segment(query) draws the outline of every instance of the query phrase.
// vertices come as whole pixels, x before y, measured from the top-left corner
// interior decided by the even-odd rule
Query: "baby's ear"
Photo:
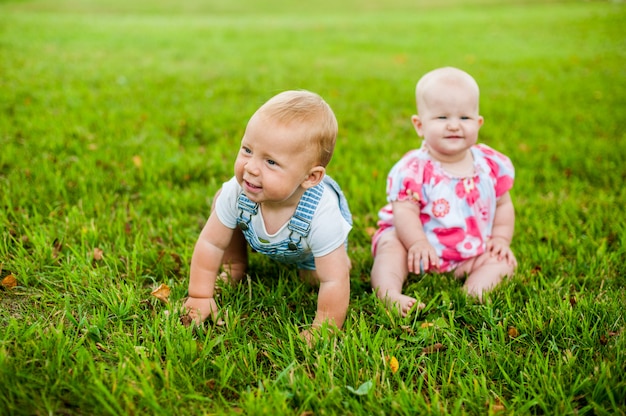
[[[325,174],[325,168],[321,166],[315,166],[310,170],[308,175],[304,182],[302,183],[302,187],[306,189],[311,188],[319,184],[322,180]]]
[[[422,137],[423,136],[422,131],[422,121],[419,115],[414,115],[411,117],[411,121],[413,125],[415,130],[417,133],[419,137]]]

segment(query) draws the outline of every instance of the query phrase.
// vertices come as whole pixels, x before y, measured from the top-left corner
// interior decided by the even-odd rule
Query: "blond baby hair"
[[[319,95],[309,91],[301,90],[288,90],[280,93],[270,99],[259,108],[255,114],[284,125],[301,124],[304,132],[302,139],[308,141],[318,156],[317,163],[326,168],[332,157],[338,131],[338,124],[335,116],[331,108]]]

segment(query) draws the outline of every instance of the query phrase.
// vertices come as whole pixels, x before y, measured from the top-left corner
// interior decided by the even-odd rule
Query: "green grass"
[[[626,10],[621,2],[456,0],[419,2],[406,0],[296,3],[283,1],[0,1],[0,277],[15,276],[17,288],[0,288],[0,414],[362,414],[626,414],[626,370],[624,306],[626,302],[626,192],[626,68]],[[280,90],[302,88],[321,93],[335,110],[340,124],[339,142],[328,172],[345,188],[355,219],[349,251],[353,262],[351,305],[343,332],[327,332],[318,346],[306,348],[296,334],[314,318],[317,291],[299,282],[294,271],[252,255],[250,281],[222,291],[219,302],[228,313],[227,327],[183,328],[175,314],[186,294],[190,255],[215,191],[230,175],[237,145],[248,118],[259,105]],[[424,311],[403,319],[386,312],[371,292],[368,279],[371,266],[368,227],[374,227],[378,208],[384,203],[385,174],[403,153],[419,144],[409,120],[414,111],[413,86],[422,73],[442,65],[462,66],[481,84],[482,141],[508,154],[516,165],[515,202],[518,222],[513,247],[520,263],[517,275],[493,292],[482,306],[463,296],[459,283],[448,276],[411,277],[406,289],[428,304]],[[162,282],[171,287],[170,304],[163,304],[149,294]],[[387,360],[394,355],[400,364],[394,374]],[[93,259],[96,247],[104,252],[102,260]],[[444,347],[437,352],[427,353],[438,342]]]

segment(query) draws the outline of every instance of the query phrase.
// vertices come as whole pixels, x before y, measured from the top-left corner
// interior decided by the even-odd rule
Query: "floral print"
[[[439,255],[441,262],[440,271],[451,271],[461,262],[483,253],[492,229],[497,199],[512,188],[514,180],[514,168],[509,158],[484,144],[477,144],[471,148],[474,161],[474,177],[458,177],[448,174],[437,161],[432,160],[424,147],[408,152],[391,170],[387,179],[387,204],[379,212],[378,229],[373,237],[373,252],[375,253],[377,241],[381,234],[393,226],[393,212],[391,202],[398,201],[409,201],[419,206],[421,213],[420,217],[427,237]]]
[[[433,208],[432,212],[435,217],[443,217],[448,214],[450,210],[450,206],[449,202],[445,199],[442,198],[437,200],[433,202]]]

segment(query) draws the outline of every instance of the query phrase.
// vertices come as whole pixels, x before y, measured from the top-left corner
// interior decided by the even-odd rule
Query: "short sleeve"
[[[394,166],[389,173],[387,180],[387,198],[388,202],[409,201],[419,205],[420,201],[423,201],[422,185],[425,181],[425,173],[430,165],[427,159],[421,158],[419,150],[413,150],[404,155]]]
[[[515,174],[514,167],[511,161],[508,157],[484,144],[479,144],[476,147],[482,154],[487,165],[491,176],[495,183],[495,188],[496,198],[500,197],[510,190],[513,186]]]
[[[220,193],[215,202],[215,212],[219,220],[227,227],[233,229],[236,227],[238,214],[237,209],[237,200],[241,191],[241,188],[235,178],[235,176],[223,184]]]
[[[318,204],[316,212],[312,222],[308,242],[314,257],[321,257],[327,255],[346,242],[352,227],[344,217],[341,212],[337,194],[328,186],[326,186],[322,197]]]

